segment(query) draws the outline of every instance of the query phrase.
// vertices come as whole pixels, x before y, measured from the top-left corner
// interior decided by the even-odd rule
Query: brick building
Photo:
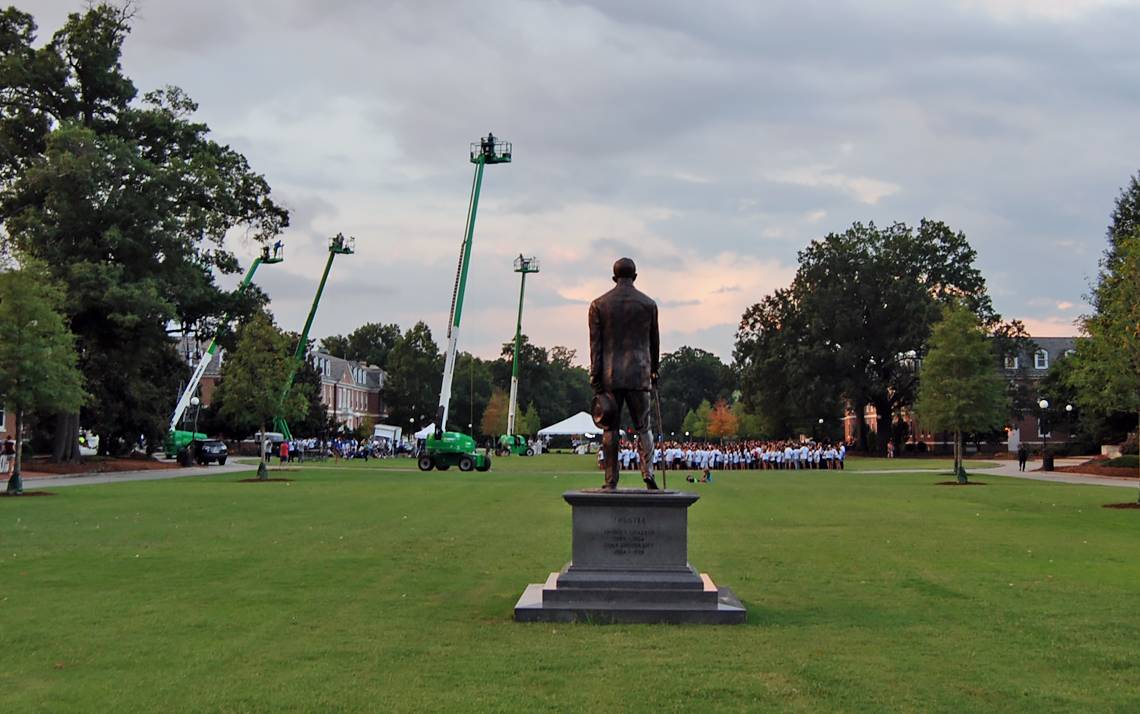
[[[1051,395],[1039,393],[1037,386],[1053,364],[1075,352],[1076,337],[1032,337],[1035,348],[1017,356],[1008,358],[999,368],[1003,376],[1013,386],[1018,382],[1022,383],[1034,403],[1043,397],[1052,403],[1049,410],[1062,415],[1066,414],[1063,404],[1052,404],[1055,400]],[[1010,451],[1016,451],[1022,442],[1032,449],[1041,447],[1046,437],[1052,443],[1066,443],[1070,437],[1067,416],[1061,416],[1058,423],[1048,424],[1048,434],[1042,434],[1036,408],[1029,408],[1017,419],[1006,425],[1005,436],[1000,446]],[[908,441],[926,443],[928,447],[942,446],[946,435],[926,431],[913,413],[907,411],[898,417],[906,421],[910,427]],[[857,418],[853,411],[848,410],[844,418],[844,437],[852,441],[856,438]],[[875,408],[869,405],[865,411],[866,429],[876,431]]]
[[[337,422],[354,430],[368,418],[375,424],[382,423],[387,416],[387,410],[382,401],[382,390],[385,380],[385,372],[378,367],[343,359],[323,352],[313,352],[309,359],[321,376],[321,401],[326,407],[328,414],[335,416]],[[224,357],[223,350],[218,350],[213,356],[203,375],[200,385],[200,396],[203,405],[209,405],[219,380]],[[196,365],[204,353],[206,344],[184,339],[177,346],[189,364]]]

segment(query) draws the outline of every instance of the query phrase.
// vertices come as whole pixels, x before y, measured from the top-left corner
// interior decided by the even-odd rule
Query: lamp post
[[[818,425],[817,430],[817,439],[819,439],[823,432],[823,428],[824,420],[823,418],[819,418],[817,422]]]
[[[1072,414],[1074,407],[1070,402],[1065,406],[1067,430],[1068,434],[1067,440],[1071,441],[1073,435],[1072,430],[1071,424]]]
[[[1038,401],[1038,405],[1041,411],[1039,418],[1039,429],[1042,435],[1043,441],[1043,460],[1042,471],[1053,471],[1053,461],[1048,452],[1048,428],[1046,411],[1050,405],[1047,399],[1043,398]]]
[[[190,403],[195,409],[194,419],[190,447],[190,452],[191,460],[195,462],[197,455],[197,427],[200,410],[201,401],[199,397],[195,396],[191,398]]]

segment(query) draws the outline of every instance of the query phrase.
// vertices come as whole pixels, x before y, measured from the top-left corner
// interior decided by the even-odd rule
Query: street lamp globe
[[[1066,404],[1065,409],[1066,413],[1070,413],[1072,412],[1074,408],[1072,404]]]
[[[201,403],[199,397],[196,396],[191,398],[190,403],[193,406],[197,406]]]
[[[818,420],[818,424],[822,425],[824,423],[824,419],[823,418],[819,418]]]
[[[1042,398],[1038,401],[1038,405],[1041,409],[1045,409],[1049,408],[1049,403],[1047,399]]]

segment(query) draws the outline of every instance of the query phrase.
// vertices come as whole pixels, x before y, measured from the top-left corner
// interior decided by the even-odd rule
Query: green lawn
[[[590,459],[567,457],[505,458],[488,474],[400,472],[385,464],[351,462],[293,472],[294,483],[239,484],[235,475],[59,489],[55,498],[0,499],[0,712],[194,712],[763,710],[824,711],[1140,711],[1140,511],[1102,509],[1102,503],[1132,500],[1131,490],[1038,483],[981,474],[986,487],[952,488],[932,485],[940,474],[736,472],[695,487],[703,497],[690,511],[690,554],[694,564],[734,590],[750,609],[747,625],[734,627],[515,624],[511,607],[527,583],[540,581],[569,557],[569,510],[558,495],[565,489],[597,485]]]

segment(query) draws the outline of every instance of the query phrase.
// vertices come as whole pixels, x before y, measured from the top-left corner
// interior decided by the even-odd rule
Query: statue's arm
[[[595,394],[604,390],[603,371],[604,367],[603,360],[603,330],[600,312],[596,304],[591,303],[588,313],[590,344],[590,382]]]

